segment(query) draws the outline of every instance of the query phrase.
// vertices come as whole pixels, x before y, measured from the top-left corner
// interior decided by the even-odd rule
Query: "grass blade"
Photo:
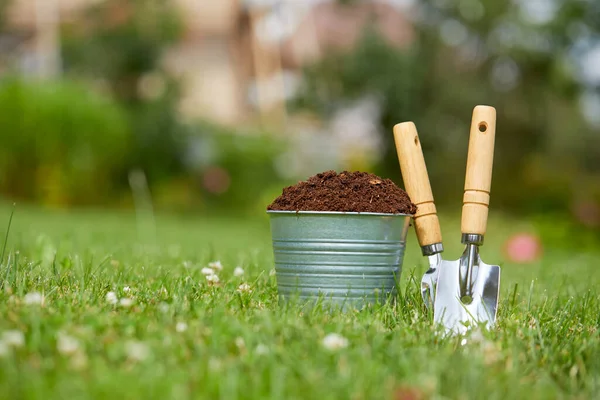
[[[6,233],[5,236],[2,253],[0,259],[0,263],[2,263],[4,259],[9,234],[11,226],[14,213],[15,205],[13,202],[13,208],[12,208]]]

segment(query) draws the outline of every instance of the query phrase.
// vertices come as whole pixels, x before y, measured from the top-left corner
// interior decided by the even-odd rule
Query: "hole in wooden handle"
[[[481,122],[478,124],[478,128],[480,132],[485,133],[487,130],[488,126],[486,122]]]
[[[416,136],[415,135],[414,141],[415,145],[418,145],[419,143],[418,137]]]

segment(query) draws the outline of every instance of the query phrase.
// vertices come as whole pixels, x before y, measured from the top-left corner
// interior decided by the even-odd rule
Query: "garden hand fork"
[[[429,308],[433,308],[433,304],[438,276],[440,268],[444,268],[443,264],[449,262],[442,260],[441,255],[443,248],[441,230],[420,141],[415,124],[411,122],[403,122],[394,126],[394,138],[398,157],[405,188],[411,200],[417,207],[417,211],[413,218],[417,237],[423,256],[428,256],[429,268],[423,276],[421,282],[421,294],[425,303]]]

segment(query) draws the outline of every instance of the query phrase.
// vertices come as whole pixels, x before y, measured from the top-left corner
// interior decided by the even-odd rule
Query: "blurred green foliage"
[[[184,171],[180,156],[184,150],[187,127],[178,120],[177,107],[180,95],[177,81],[161,68],[160,62],[165,50],[180,38],[183,27],[172,3],[166,0],[110,0],[90,6],[84,16],[64,26],[62,30],[63,59],[67,76],[85,80],[108,91],[127,112],[133,133],[132,146],[129,161],[131,166],[143,170],[150,185],[161,185]]]
[[[127,104],[144,102],[143,91],[140,91],[140,80],[144,75],[160,70],[159,64],[164,50],[171,44],[175,43],[180,36],[183,28],[171,2],[166,0],[111,0],[98,3],[88,8],[84,16],[62,26],[62,51],[66,72],[71,76],[80,76],[102,81],[107,84],[118,100]]]
[[[263,212],[266,205],[280,193],[283,185],[289,183],[280,178],[274,160],[287,147],[287,142],[264,132],[252,132],[242,133],[204,122],[188,127],[178,144],[176,165],[167,165],[165,153],[172,149],[161,147],[162,135],[172,122],[172,114],[165,113],[160,101],[150,102],[145,106],[151,117],[132,120],[123,107],[110,98],[91,91],[87,86],[70,81],[50,82],[25,81],[14,78],[5,78],[0,83],[0,131],[3,144],[0,148],[0,194],[15,199],[32,201],[51,206],[111,205],[130,204],[129,172],[141,169],[139,165],[150,165],[149,169],[142,169],[156,207],[176,211],[221,211],[230,213]],[[132,130],[139,129],[147,123],[145,139],[150,139],[148,143],[137,142]]]
[[[222,210],[229,213],[248,212],[261,213],[272,200],[281,193],[283,185],[291,183],[282,178],[275,161],[289,144],[285,139],[263,131],[237,132],[205,122],[200,124],[190,144],[191,152],[187,154],[188,168],[195,177],[202,195],[204,208],[212,210]]]
[[[45,204],[62,205],[97,203],[113,200],[118,189],[115,184],[125,167],[131,144],[127,117],[120,107],[110,100],[91,92],[87,88],[72,82],[26,82],[12,78],[5,78],[0,83],[0,129],[2,140],[0,148],[0,192],[12,197],[38,201]]]

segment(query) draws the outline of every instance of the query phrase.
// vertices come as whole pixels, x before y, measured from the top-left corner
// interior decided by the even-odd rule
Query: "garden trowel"
[[[417,207],[417,211],[413,218],[417,237],[423,255],[429,258],[429,268],[423,276],[421,282],[421,294],[426,305],[432,309],[439,270],[444,267],[444,262],[441,257],[443,250],[442,238],[440,226],[423,154],[416,127],[413,122],[403,122],[394,126],[394,137],[398,157],[405,188],[411,200]]]
[[[462,242],[466,247],[459,260],[444,263],[439,272],[434,303],[434,320],[455,333],[465,333],[471,326],[485,323],[488,328],[495,324],[499,293],[500,269],[499,265],[489,265],[483,262],[479,254],[479,248],[483,243],[486,231],[491,184],[496,123],[496,110],[492,107],[478,105],[473,110],[468,151],[461,224]]]

